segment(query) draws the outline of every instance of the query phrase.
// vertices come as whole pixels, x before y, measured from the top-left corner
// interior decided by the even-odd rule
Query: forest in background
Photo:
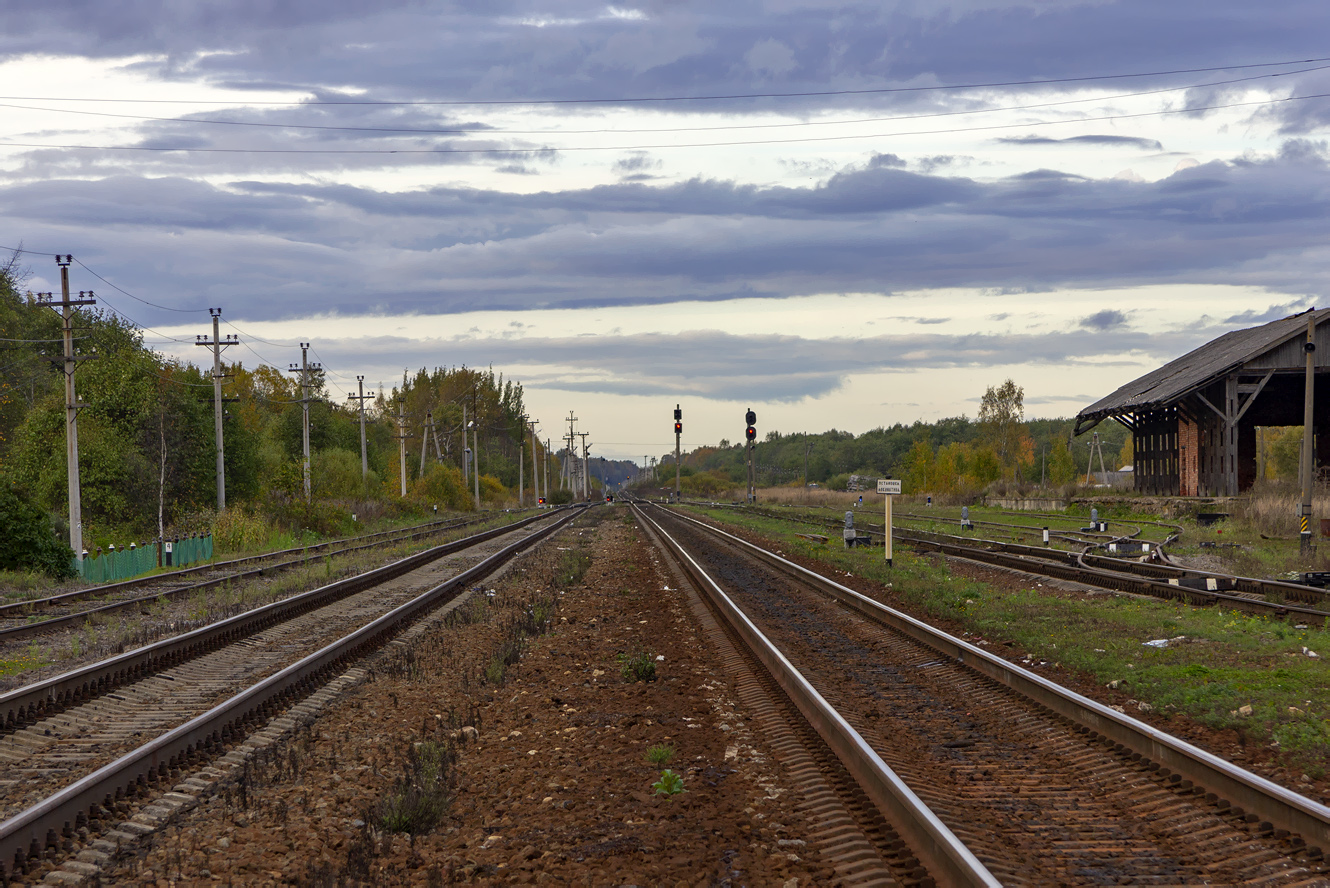
[[[75,354],[82,356],[77,372],[80,485],[85,549],[208,532],[256,546],[272,531],[310,535],[344,534],[375,520],[474,508],[474,483],[463,482],[463,440],[463,411],[477,436],[481,501],[491,507],[515,504],[520,471],[531,496],[531,440],[525,432],[522,385],[491,369],[443,368],[403,375],[401,384],[365,403],[368,474],[362,475],[359,408],[330,387],[321,369],[310,374],[311,500],[304,498],[302,391],[299,376],[265,365],[224,362],[226,408],[223,427],[227,511],[218,516],[212,370],[164,357],[144,345],[141,329],[108,311],[85,307],[75,309]],[[59,313],[23,290],[26,275],[15,254],[0,270],[0,533],[0,570],[59,564],[61,556],[33,555],[34,541],[69,540],[62,327]],[[407,435],[406,498],[402,498],[398,416]],[[550,457],[557,478],[558,459]]]

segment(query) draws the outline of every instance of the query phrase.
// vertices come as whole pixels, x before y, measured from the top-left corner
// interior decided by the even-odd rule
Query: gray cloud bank
[[[1196,166],[1155,182],[1088,179],[1045,170],[993,181],[921,174],[883,163],[850,168],[810,187],[759,187],[703,178],[667,185],[626,182],[576,190],[519,194],[461,187],[388,192],[350,185],[237,181],[219,184],[177,177],[151,178],[127,174],[96,179],[54,179],[0,184],[0,212],[8,240],[49,252],[73,252],[101,274],[152,301],[173,306],[221,305],[235,319],[290,319],[316,314],[419,313],[616,305],[843,292],[886,292],[937,287],[982,287],[1017,291],[1180,282],[1250,284],[1291,293],[1324,292],[1330,270],[1330,248],[1324,236],[1330,218],[1330,173],[1323,144],[1296,142],[1278,156]],[[180,318],[128,302],[136,319],[150,325]],[[1101,328],[1114,318],[1088,320]]]

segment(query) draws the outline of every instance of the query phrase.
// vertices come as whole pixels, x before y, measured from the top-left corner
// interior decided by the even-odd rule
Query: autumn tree
[[[1015,466],[1023,456],[1023,439],[1027,437],[1024,429],[1023,388],[1015,384],[1013,380],[1008,379],[998,387],[989,387],[982,398],[978,419],[983,440],[993,451],[1004,468]]]

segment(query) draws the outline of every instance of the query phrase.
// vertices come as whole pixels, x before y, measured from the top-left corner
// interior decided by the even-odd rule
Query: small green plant
[[[676,749],[672,745],[666,744],[656,744],[649,748],[645,755],[646,760],[650,763],[659,767],[663,767],[669,764],[673,759],[676,754]]]
[[[440,822],[452,800],[452,789],[455,779],[453,767],[456,761],[456,752],[446,744],[432,741],[414,744],[409,751],[403,775],[398,780],[393,789],[379,804],[377,819],[385,831],[418,835],[429,831]]]
[[[555,571],[555,584],[559,587],[570,587],[580,582],[584,576],[591,563],[591,556],[582,548],[566,550],[561,557]]]
[[[655,681],[656,677],[655,659],[652,654],[643,650],[640,650],[632,654],[620,654],[621,672],[625,680],[633,683]]]
[[[657,795],[662,795],[668,798],[676,794],[687,792],[683,785],[682,776],[669,769],[663,769],[660,774],[660,779],[651,785]]]
[[[507,665],[502,656],[496,654],[490,661],[486,667],[485,672],[485,682],[491,685],[501,685],[505,677]]]

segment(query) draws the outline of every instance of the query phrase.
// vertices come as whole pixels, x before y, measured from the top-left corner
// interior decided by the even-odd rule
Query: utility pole
[[[804,472],[803,485],[806,490],[808,486],[808,473],[809,457],[811,450],[811,441],[807,440],[807,433],[805,433],[805,449]]]
[[[472,412],[474,416],[473,423],[473,456],[474,464],[473,469],[475,500],[475,507],[478,512],[481,506],[480,493],[479,448],[478,444],[479,416],[476,404],[477,390],[473,387],[472,398]]]
[[[394,437],[399,440],[400,497],[405,498],[407,493],[406,468],[406,442],[407,436],[405,428],[405,419],[403,411],[403,403],[399,400],[397,415],[398,434]]]
[[[426,423],[422,431],[422,447],[421,451],[419,472],[422,478],[426,473],[426,468],[427,448],[431,431],[433,426],[432,411],[427,411]]]
[[[65,379],[67,464],[70,546],[77,560],[82,561],[83,555],[77,414],[79,408],[85,406],[77,401],[74,376],[78,361],[92,359],[95,355],[75,356],[73,352],[73,309],[78,306],[95,304],[95,294],[91,291],[79,291],[78,299],[71,299],[68,272],[73,255],[55,256],[61,273],[62,298],[60,302],[53,302],[51,293],[38,294],[38,300],[53,307],[60,306],[63,331],[63,371]]]
[[[524,477],[524,463],[526,424],[526,418],[524,414],[519,417],[521,432],[518,443],[519,459],[518,509],[521,509],[523,505],[525,478]]]
[[[534,505],[538,505],[541,495],[540,489],[539,468],[539,464],[537,456],[537,445],[538,441],[535,428],[538,420],[527,420],[526,424],[530,426],[533,483]]]
[[[214,386],[214,411],[217,493],[217,509],[220,513],[226,508],[223,436],[223,409],[222,380],[227,374],[222,374],[221,361],[221,349],[238,343],[238,338],[233,334],[228,334],[224,341],[219,334],[219,325],[222,308],[208,308],[212,319],[213,330],[211,340],[196,335],[196,346],[212,347],[214,360],[213,376]]]
[[[362,463],[362,483],[367,484],[368,469],[367,458],[366,424],[364,403],[366,399],[373,399],[374,395],[365,396],[363,386],[364,375],[357,375],[358,394],[348,394],[348,399],[358,400],[359,408],[360,436]]]
[[[578,433],[582,440],[582,472],[581,477],[582,499],[585,500],[589,497],[589,452],[586,442],[586,438],[589,433]]]
[[[303,479],[306,502],[311,502],[310,427],[309,414],[310,403],[309,392],[309,373],[311,369],[321,369],[321,363],[309,364],[308,359],[309,343],[303,341],[300,345],[302,352],[302,361],[300,366],[292,364],[288,372],[301,373],[303,425],[302,434],[303,456]]]
[[[551,466],[550,467],[551,451],[551,441],[548,437],[545,442],[544,457],[545,468],[544,473],[546,498],[548,503],[550,497],[549,478]]]
[[[1303,346],[1306,357],[1304,405],[1304,428],[1302,452],[1302,501],[1300,509],[1300,552],[1305,557],[1312,553],[1312,534],[1311,529],[1313,477],[1315,460],[1314,447],[1314,403],[1313,399],[1315,375],[1315,310],[1308,313],[1307,339]]]

